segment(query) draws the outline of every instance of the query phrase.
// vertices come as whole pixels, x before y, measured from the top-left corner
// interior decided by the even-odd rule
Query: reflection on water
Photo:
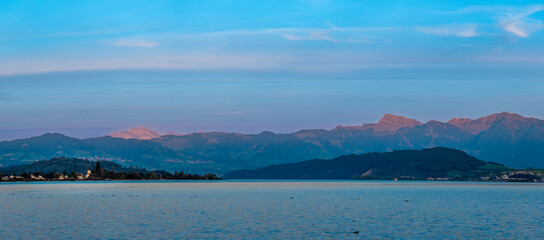
[[[360,239],[421,239],[425,238],[472,239],[544,239],[544,184],[409,182],[317,181],[265,181],[247,182],[225,181],[202,182],[190,181],[158,181],[152,182],[13,183],[0,184],[0,239],[61,238],[119,239],[204,238],[235,239],[328,239],[335,238]]]

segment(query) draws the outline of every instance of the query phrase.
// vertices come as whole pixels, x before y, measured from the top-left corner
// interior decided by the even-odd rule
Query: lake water
[[[0,239],[181,239],[385,239],[544,239],[544,184],[506,183],[428,182],[306,181],[190,181],[116,182],[43,183],[0,183]]]

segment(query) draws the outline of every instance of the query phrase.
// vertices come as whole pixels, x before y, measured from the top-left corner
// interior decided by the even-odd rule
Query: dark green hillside
[[[107,161],[91,161],[83,159],[59,157],[48,160],[38,161],[25,165],[17,165],[0,168],[0,173],[1,181],[34,181],[67,180],[71,181],[80,180],[151,180],[156,180],[160,179],[169,180],[215,180],[220,179],[217,175],[213,174],[200,175],[188,173],[181,171],[172,173],[162,170],[157,170],[149,171],[144,168],[131,167],[127,168],[113,162]],[[90,169],[90,174],[86,175]]]
[[[350,179],[354,178],[367,179],[426,179],[430,177],[435,178],[467,178],[476,177],[484,172],[478,173],[476,172],[488,164],[483,161],[479,160],[469,155],[462,151],[446,148],[439,147],[435,148],[420,150],[406,150],[381,153],[373,153],[357,155],[353,154],[343,156],[329,160],[325,160],[319,159],[290,164],[274,165],[254,170],[244,170],[234,171],[226,174],[223,178],[236,179]]]
[[[37,161],[30,164],[24,165],[17,165],[0,168],[0,174],[4,175],[15,174],[30,173],[39,172],[44,174],[51,172],[58,172],[62,173],[63,171],[67,173],[73,172],[85,173],[89,170],[94,170],[96,166],[96,161],[92,161],[81,159],[68,158],[62,157],[41,161]],[[125,168],[118,164],[108,161],[100,161],[101,167],[106,170],[110,171],[123,172],[148,172],[144,169],[130,168]]]

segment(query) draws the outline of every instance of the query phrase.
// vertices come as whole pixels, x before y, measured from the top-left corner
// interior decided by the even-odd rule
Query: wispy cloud
[[[159,45],[159,43],[157,42],[142,40],[119,40],[113,43],[114,46],[131,47],[145,47],[150,48],[155,47]]]
[[[544,27],[542,21],[534,19],[528,17],[537,12],[544,11],[544,5],[537,5],[535,6],[530,6],[523,10],[514,12],[509,12],[506,16],[501,18],[500,22],[500,26],[506,31],[511,33],[519,37],[528,37],[534,32]]]
[[[503,25],[503,29],[519,37],[528,37],[534,32],[542,28],[543,24],[540,22],[512,22]]]
[[[475,37],[480,35],[477,32],[477,24],[464,24],[460,25],[456,24],[451,24],[449,25],[420,27],[416,27],[416,30],[428,34],[442,36],[447,36],[464,37],[462,38],[471,37]]]
[[[178,36],[182,38],[197,37],[221,37],[230,36],[253,35],[274,35],[279,36],[288,41],[316,41],[345,42],[370,43],[367,36],[362,36],[362,34],[373,32],[398,30],[398,28],[386,27],[370,27],[366,28],[362,27],[337,27],[331,24],[329,28],[275,28],[255,30],[230,30],[226,31],[210,32],[191,34],[182,34]]]
[[[307,34],[301,35],[284,34],[281,36],[287,40],[293,41],[310,40],[322,40],[334,42],[338,42],[338,40],[331,37],[328,32],[308,32]]]
[[[246,114],[249,112],[247,111],[243,111],[239,110],[237,111],[220,111],[204,112],[204,114],[213,115],[222,115],[220,116],[229,115],[239,115]]]
[[[544,25],[541,20],[530,18],[533,14],[544,10],[544,5],[531,5],[520,7],[504,6],[472,6],[450,12],[441,12],[441,14],[469,14],[482,13],[487,15],[492,18],[496,19],[498,27],[504,31],[509,33],[515,36],[524,38],[528,37],[537,30],[542,29]]]
[[[280,55],[261,54],[257,53],[253,54],[243,54],[239,53],[229,54],[208,54],[196,52],[182,56],[162,55],[156,55],[143,57],[117,58],[111,58],[107,57],[99,59],[91,58],[84,59],[78,58],[52,60],[47,58],[41,59],[36,59],[31,63],[22,64],[14,61],[8,64],[0,65],[0,76],[5,76],[23,74],[30,74],[50,72],[82,71],[97,70],[132,69],[165,69],[188,70],[228,70],[232,69],[239,70],[272,70],[280,68],[284,65],[297,60],[288,56]]]

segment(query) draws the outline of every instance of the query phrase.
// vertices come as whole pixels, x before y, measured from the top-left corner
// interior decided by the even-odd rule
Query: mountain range
[[[491,161],[518,168],[536,167],[540,168],[544,167],[544,120],[503,112],[476,119],[456,118],[443,122],[431,120],[425,123],[405,117],[387,114],[377,123],[365,124],[358,126],[338,126],[329,130],[321,129],[301,130],[294,133],[281,134],[265,131],[258,134],[248,134],[217,132],[192,133],[183,135],[177,134],[162,135],[142,127],[122,132],[113,133],[109,136],[84,139],[78,139],[55,133],[50,133],[31,138],[0,142],[0,165],[5,166],[29,163],[36,160],[47,159],[57,156],[110,160],[125,166],[132,165],[149,169],[177,170],[182,169],[197,173],[211,172],[220,174],[239,169],[253,169],[275,164],[292,163],[310,159],[330,159],[341,155],[409,149],[419,149],[439,146],[458,149],[485,161]]]

